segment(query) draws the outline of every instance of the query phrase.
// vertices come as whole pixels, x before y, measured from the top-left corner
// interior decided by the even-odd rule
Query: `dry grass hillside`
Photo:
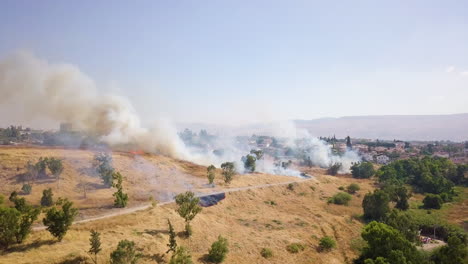
[[[20,175],[26,172],[26,165],[28,161],[35,162],[41,157],[55,157],[63,160],[64,170],[59,181],[49,175],[46,179],[40,179],[33,183],[32,193],[24,196],[31,204],[39,204],[43,189],[52,188],[55,197],[66,197],[73,201],[80,210],[80,218],[104,213],[113,207],[113,193],[115,189],[105,187],[93,168],[93,159],[95,152],[84,150],[56,148],[22,147],[0,147],[0,194],[8,197],[12,191],[20,191],[23,184],[20,180]],[[159,155],[148,154],[137,156],[123,152],[112,152],[114,166],[124,177],[124,189],[130,196],[129,207],[144,203],[148,203],[149,197],[162,201],[171,199],[175,194],[188,190],[201,193],[210,192],[227,188],[232,188],[270,183],[277,183],[295,180],[290,177],[274,175],[254,174],[237,176],[227,187],[219,176],[215,180],[216,188],[207,187],[206,167],[198,165],[185,161],[177,160]]]
[[[193,220],[194,235],[189,239],[179,237],[177,243],[188,246],[196,263],[203,263],[203,257],[207,252],[212,242],[220,235],[228,238],[230,251],[225,263],[347,263],[357,255],[352,248],[358,245],[362,224],[353,217],[362,213],[361,206],[363,194],[373,188],[370,181],[353,179],[349,177],[340,177],[324,176],[322,170],[316,169],[312,172],[317,175],[315,179],[294,184],[293,191],[285,185],[228,193],[225,200],[214,206],[206,208]],[[100,255],[101,263],[107,263],[110,253],[121,239],[127,239],[135,241],[143,256],[140,263],[166,263],[170,257],[164,254],[167,249],[168,238],[167,229],[167,219],[172,220],[178,233],[183,230],[184,222],[176,213],[174,203],[131,214],[75,225],[69,231],[62,242],[57,243],[47,231],[34,232],[23,245],[16,246],[7,254],[0,257],[0,263],[87,263],[79,261],[86,258],[86,251],[89,247],[89,230],[95,229],[102,233],[103,251]],[[348,206],[327,204],[327,198],[338,192],[338,187],[348,185],[353,182],[360,183],[361,189],[353,198]],[[337,240],[338,247],[330,252],[318,252],[316,247],[320,238],[327,235]],[[287,245],[296,242],[305,244],[305,250],[296,254],[290,253],[285,249]],[[261,257],[260,252],[263,247],[272,249],[274,257],[267,259]]]

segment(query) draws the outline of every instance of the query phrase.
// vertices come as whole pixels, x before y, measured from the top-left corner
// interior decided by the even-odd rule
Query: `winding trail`
[[[152,203],[147,203],[149,204],[145,204],[128,208],[118,209],[114,209],[115,211],[110,212],[97,216],[75,221],[74,220],[73,225],[94,221],[113,217],[133,213],[139,211],[145,210],[152,207]],[[309,181],[315,178],[311,177],[313,178],[302,179],[280,183],[264,184],[252,186],[239,187],[226,189],[225,190],[208,193],[202,193],[195,196],[202,197],[215,194],[225,193],[229,193],[248,190],[256,189],[260,189],[270,187],[286,185],[293,183],[297,183]],[[175,202],[172,198],[171,200],[162,202],[158,202],[157,206],[167,205]],[[31,229],[34,231],[46,230],[46,226],[40,225],[42,226],[36,226]]]

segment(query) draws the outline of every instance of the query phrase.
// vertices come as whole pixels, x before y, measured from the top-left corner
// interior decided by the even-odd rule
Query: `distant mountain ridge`
[[[355,138],[385,139],[416,140],[441,140],[464,141],[468,141],[468,113],[461,114],[441,115],[393,115],[371,116],[348,116],[337,118],[326,118],[311,120],[294,120],[296,127],[306,129],[312,134],[318,136],[335,135],[342,138],[348,135]]]
[[[348,116],[335,118],[330,117],[308,120],[293,120],[289,122],[293,124],[298,128],[307,130],[312,136],[331,136],[335,135],[339,138],[343,138],[349,135],[354,138],[382,139],[389,140],[397,139],[400,140],[409,140],[430,141],[437,140],[468,141],[468,113],[460,113],[462,114],[439,115],[392,115]],[[178,124],[177,128],[181,130],[185,128],[189,128],[195,131],[202,129],[207,129],[210,133],[237,135],[264,134],[268,135],[278,125],[274,122],[267,123],[259,123],[242,126],[212,125],[214,124],[192,123]]]

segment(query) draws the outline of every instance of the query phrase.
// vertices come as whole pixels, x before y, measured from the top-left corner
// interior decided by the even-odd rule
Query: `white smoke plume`
[[[125,97],[103,94],[97,89],[95,82],[76,67],[70,64],[53,64],[38,58],[30,53],[20,52],[0,60],[0,105],[13,103],[22,106],[18,120],[24,121],[47,118],[56,122],[70,122],[76,128],[98,137],[105,142],[111,145],[132,144],[143,150],[154,153],[159,153],[176,158],[183,159],[206,165],[213,164],[218,166],[224,161],[234,161],[238,169],[242,172],[243,165],[241,161],[241,157],[248,154],[251,149],[250,145],[237,143],[234,136],[220,136],[210,149],[202,151],[186,146],[179,137],[175,128],[169,120],[157,117],[154,124],[150,129],[142,126],[140,119],[132,105]],[[312,137],[307,131],[297,129],[291,121],[272,125],[265,133],[280,138],[288,138],[287,145],[292,148],[305,150],[314,164],[325,167],[337,162],[342,163],[342,172],[348,172],[352,162],[360,161],[358,155],[351,151],[339,156],[333,154],[330,146],[316,138]],[[262,172],[295,176],[300,176],[300,172],[290,168],[286,169],[276,165],[273,159],[266,158],[257,162],[257,170]],[[222,149],[226,151],[221,155],[215,155],[212,151],[216,149]],[[296,142],[302,140],[300,144]]]
[[[183,158],[187,155],[184,146],[178,137],[176,132],[169,122],[157,122],[154,128],[150,129],[142,127],[140,120],[133,107],[126,98],[118,96],[101,94],[97,88],[95,82],[74,66],[69,64],[52,64],[40,59],[29,53],[18,52],[0,61],[0,104],[9,104],[14,103],[22,106],[21,114],[24,119],[30,120],[47,118],[57,122],[71,122],[74,127],[99,137],[104,141],[110,144],[121,144],[134,143],[146,151],[157,152],[174,157]]]

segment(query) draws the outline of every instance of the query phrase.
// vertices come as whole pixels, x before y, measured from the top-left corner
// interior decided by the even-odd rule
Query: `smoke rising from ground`
[[[154,117],[154,125],[150,128],[143,127],[139,117],[130,102],[125,98],[120,96],[103,94],[99,92],[94,81],[74,66],[69,64],[53,64],[38,58],[29,53],[22,52],[14,54],[0,61],[0,105],[9,105],[14,104],[22,106],[22,110],[14,115],[18,115],[18,121],[26,121],[45,118],[58,122],[68,122],[73,124],[74,128],[81,130],[98,137],[105,142],[111,145],[132,144],[145,151],[167,155],[176,158],[183,159],[206,165],[213,164],[217,166],[226,161],[234,161],[241,172],[243,165],[240,160],[242,156],[247,155],[251,149],[249,145],[237,142],[235,137],[219,137],[208,150],[201,151],[185,145],[179,137],[175,128],[170,121],[160,117]],[[343,156],[334,155],[329,145],[311,136],[304,130],[298,130],[291,121],[274,125],[267,133],[276,137],[287,138],[286,144],[290,147],[309,155],[313,163],[322,167],[327,167],[332,164],[338,162],[343,164],[342,172],[348,172],[352,162],[358,161],[359,157],[353,152],[346,152]],[[276,161],[266,158],[257,162],[257,170],[263,172],[295,176],[299,176],[300,172],[295,170],[278,166]],[[216,155],[212,152],[216,149],[224,149],[223,155]],[[298,145],[298,139],[303,141]]]
[[[29,53],[21,52],[12,55],[0,61],[0,104],[14,104],[23,106],[18,119],[24,121],[47,118],[57,122],[70,122],[75,127],[98,137],[109,144],[117,144],[136,143],[138,147],[151,152],[157,152],[174,157],[184,158],[186,154],[183,145],[169,121],[157,120],[154,127],[149,129],[142,127],[140,120],[134,109],[128,100],[122,96],[100,94],[94,81],[84,74],[75,66],[68,64],[52,64],[40,59]]]

